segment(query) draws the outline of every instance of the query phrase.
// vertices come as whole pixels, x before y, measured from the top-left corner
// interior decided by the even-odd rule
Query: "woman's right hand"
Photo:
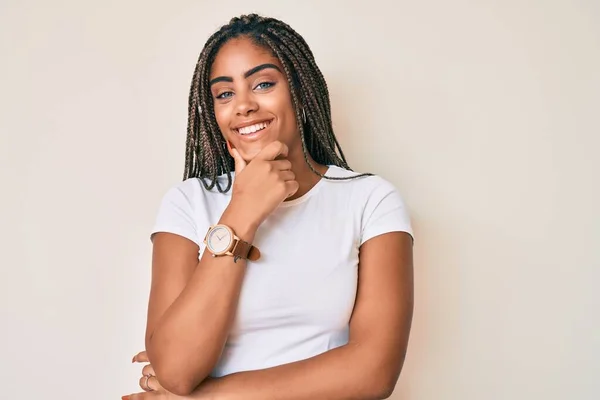
[[[288,148],[283,142],[275,141],[266,146],[248,163],[242,158],[237,150],[233,148],[228,148],[235,161],[235,179],[232,191],[232,198],[225,214],[239,223],[243,223],[255,230],[284,200],[297,192],[299,185],[295,179],[295,175],[291,170],[291,162],[285,158],[288,154]]]

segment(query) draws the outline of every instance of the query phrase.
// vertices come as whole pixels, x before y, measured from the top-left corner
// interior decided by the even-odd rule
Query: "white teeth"
[[[245,135],[250,134],[263,129],[267,127],[269,123],[263,122],[257,124],[245,127],[239,128],[238,131],[240,134]]]

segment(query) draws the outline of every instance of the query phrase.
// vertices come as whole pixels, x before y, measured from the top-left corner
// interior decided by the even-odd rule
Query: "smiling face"
[[[246,161],[250,161],[269,143],[278,140],[287,144],[291,153],[301,145],[300,136],[297,125],[288,82],[281,63],[270,51],[253,43],[250,38],[240,37],[228,41],[218,52],[210,71],[211,93],[213,99],[216,121],[225,139],[235,148]]]

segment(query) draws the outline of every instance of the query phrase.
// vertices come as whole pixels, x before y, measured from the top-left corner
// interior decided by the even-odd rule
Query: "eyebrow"
[[[265,69],[275,69],[281,73],[282,73],[281,69],[277,66],[273,64],[267,63],[256,66],[244,73],[244,77],[245,79],[256,73]],[[221,82],[233,82],[233,78],[226,76],[222,76],[212,79],[209,83],[209,87],[216,83]]]

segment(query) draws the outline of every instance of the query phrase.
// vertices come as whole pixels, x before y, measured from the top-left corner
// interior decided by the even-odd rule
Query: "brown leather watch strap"
[[[246,259],[253,261],[259,260],[260,256],[260,251],[254,246],[249,243],[244,241],[240,239],[236,239],[236,242],[231,252],[235,260],[239,258]]]

